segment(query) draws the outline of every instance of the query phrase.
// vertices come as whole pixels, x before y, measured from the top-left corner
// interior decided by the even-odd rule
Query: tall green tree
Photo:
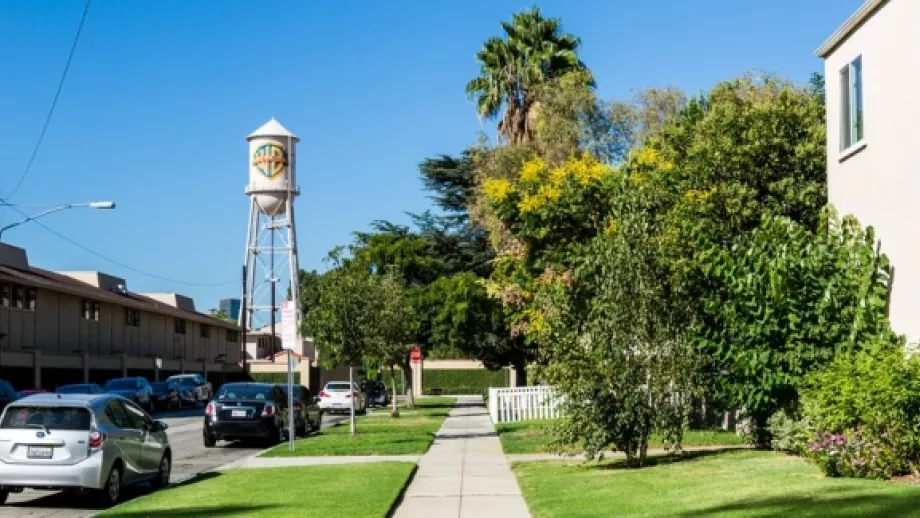
[[[341,249],[331,251],[327,259],[332,268],[319,279],[317,303],[305,314],[302,324],[302,332],[307,336],[312,336],[321,353],[322,363],[328,367],[348,366],[350,382],[352,381],[354,368],[363,365],[365,357],[373,351],[380,340],[380,324],[378,310],[374,303],[381,295],[374,278],[368,269],[359,264],[344,258]],[[350,428],[352,434],[356,434],[355,408],[352,400]]]
[[[498,127],[499,133],[512,143],[530,140],[533,130],[532,112],[536,107],[535,89],[541,84],[572,71],[586,68],[577,55],[580,39],[561,31],[561,21],[557,18],[545,18],[538,7],[512,15],[512,22],[502,22],[504,38],[490,37],[476,55],[481,69],[479,75],[468,83],[466,89],[467,95],[476,100],[478,114],[491,120],[502,114]]]

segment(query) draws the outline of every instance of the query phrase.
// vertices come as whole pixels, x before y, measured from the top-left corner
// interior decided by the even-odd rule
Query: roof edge
[[[889,0],[867,0],[815,51],[815,56],[825,58],[853,33],[852,32],[864,22]]]

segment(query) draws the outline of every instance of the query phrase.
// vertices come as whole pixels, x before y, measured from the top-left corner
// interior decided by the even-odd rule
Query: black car
[[[302,436],[306,435],[309,431],[317,431],[321,428],[322,412],[309,389],[301,385],[294,385],[294,402],[293,406],[294,412],[295,435]],[[288,419],[288,413],[285,413],[283,417],[284,426],[287,427]],[[279,385],[284,392],[286,397],[287,391],[287,384]]]
[[[10,403],[18,399],[19,398],[19,394],[7,380],[0,379],[0,412]]]
[[[386,406],[390,401],[389,393],[386,386],[383,382],[376,380],[368,380],[364,389],[369,404],[380,407]]]
[[[106,393],[115,394],[130,400],[142,407],[149,412],[153,411],[152,402],[152,388],[145,378],[141,377],[128,377],[111,379],[104,384],[103,389]]]
[[[152,393],[152,406],[156,409],[166,409],[181,408],[180,390],[178,385],[174,382],[170,381],[160,381],[151,383]]]
[[[83,384],[71,384],[59,386],[55,392],[59,394],[103,394],[104,390],[97,383],[87,383]]]
[[[265,383],[230,383],[222,386],[214,399],[206,405],[203,433],[204,447],[213,448],[218,440],[228,441],[250,439],[261,439],[273,444],[283,441],[286,437],[285,420],[284,416],[287,412],[287,395],[278,385]]]

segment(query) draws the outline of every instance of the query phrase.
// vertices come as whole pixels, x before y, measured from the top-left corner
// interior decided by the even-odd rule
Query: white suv
[[[340,412],[345,413],[349,413],[352,405],[352,401],[354,401],[355,412],[362,414],[366,412],[367,404],[365,395],[360,389],[357,384],[346,382],[328,382],[319,394],[319,405],[321,410],[328,413]]]

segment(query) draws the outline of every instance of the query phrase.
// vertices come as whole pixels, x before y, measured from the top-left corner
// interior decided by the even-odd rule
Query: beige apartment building
[[[139,294],[130,291],[125,280],[99,272],[52,272],[30,266],[26,250],[0,243],[0,377],[11,381],[17,389],[34,388],[54,389],[59,384],[93,381],[101,384],[113,377],[138,375],[153,380],[181,372],[203,372],[214,384],[241,377],[242,330],[234,324],[197,312],[192,299],[176,294]]]
[[[824,59],[827,109],[827,168],[829,201],[841,215],[854,214],[863,225],[874,227],[883,252],[888,255],[894,268],[890,310],[891,325],[915,344],[920,338],[920,171],[920,104],[916,92],[920,79],[920,0],[868,0],[815,52]]]

